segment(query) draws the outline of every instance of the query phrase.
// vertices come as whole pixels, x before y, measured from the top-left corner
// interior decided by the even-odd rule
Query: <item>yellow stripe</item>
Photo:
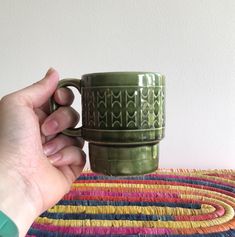
[[[66,220],[58,219],[60,220],[50,219],[43,217],[44,218],[39,217],[36,221],[37,223],[42,224],[52,224],[57,226],[76,227],[139,227],[160,228],[193,228],[206,227],[223,224],[219,221],[217,220],[203,221],[194,221],[196,222],[188,221],[181,221],[177,222],[171,221],[133,221],[127,220],[123,221],[115,220]]]
[[[215,211],[215,208],[211,206],[207,205],[203,205],[201,209],[188,209],[184,208],[166,207],[142,206],[144,207],[138,206],[80,206],[74,205],[76,206],[69,205],[63,206],[65,205],[57,205],[52,208],[48,210],[48,212],[55,213],[79,213],[100,214],[135,214],[156,215],[172,215],[176,216],[187,215],[199,215],[204,214],[211,213]]]

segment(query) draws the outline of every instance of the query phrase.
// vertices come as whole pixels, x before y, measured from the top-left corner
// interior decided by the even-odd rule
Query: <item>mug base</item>
[[[159,143],[151,144],[147,144],[135,146],[127,145],[129,146],[120,146],[116,145],[110,146],[98,145],[93,143],[89,143],[89,153],[91,170],[96,173],[102,174],[110,176],[128,176],[141,175],[153,172],[158,168],[159,154]]]

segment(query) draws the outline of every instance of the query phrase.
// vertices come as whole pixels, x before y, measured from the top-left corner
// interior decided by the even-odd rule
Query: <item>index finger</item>
[[[73,103],[74,99],[74,95],[71,89],[67,88],[58,88],[55,92],[53,96],[54,99],[57,104],[64,106],[69,106]],[[42,110],[49,115],[50,113],[50,104],[48,100],[41,108]]]

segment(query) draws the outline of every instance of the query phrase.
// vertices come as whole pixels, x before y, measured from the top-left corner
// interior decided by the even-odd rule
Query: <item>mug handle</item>
[[[60,88],[71,86],[74,87],[81,93],[81,81],[80,79],[70,78],[66,78],[68,79],[63,79],[59,81],[57,88],[57,89]],[[81,137],[81,128],[83,127],[79,127],[77,128],[71,128],[65,129],[62,133],[68,136],[74,136]],[[61,106],[57,103],[56,103],[52,96],[49,101],[50,105],[50,111],[51,113],[58,109]]]

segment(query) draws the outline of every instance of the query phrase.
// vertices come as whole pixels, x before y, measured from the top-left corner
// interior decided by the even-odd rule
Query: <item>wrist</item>
[[[25,236],[28,230],[33,222],[37,217],[41,213],[38,213],[35,207],[29,197],[27,187],[20,179],[15,173],[15,172],[9,169],[2,170],[3,166],[0,166],[0,180],[2,180],[0,183],[0,210],[12,220],[16,225],[19,231],[19,236]]]

